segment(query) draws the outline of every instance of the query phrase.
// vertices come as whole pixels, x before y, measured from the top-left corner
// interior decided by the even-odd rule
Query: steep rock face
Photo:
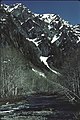
[[[17,52],[19,51],[21,55],[20,54],[21,57],[20,58],[17,53],[16,57],[19,57],[20,60],[23,55],[23,60],[28,62],[28,67],[33,73],[34,75],[34,72],[37,73],[36,77],[38,77],[38,75],[43,76],[43,78],[47,80],[47,77],[51,79],[51,80],[54,79],[50,77],[55,76],[59,76],[65,74],[64,69],[66,72],[65,68],[68,64],[67,63],[71,58],[71,63],[74,63],[74,57],[76,60],[76,57],[74,56],[77,52],[77,56],[79,60],[79,55],[80,35],[80,25],[72,25],[68,22],[62,19],[59,15],[53,14],[43,14],[41,15],[33,13],[27,8],[24,5],[20,4],[17,4],[9,6],[5,5],[1,5],[0,12],[0,31],[1,35],[0,44],[1,48],[9,47],[14,48]],[[27,75],[24,75],[24,80],[22,81],[25,81],[25,76]],[[27,64],[24,62],[24,66]],[[31,81],[34,83],[34,80]],[[42,90],[44,88],[43,86]],[[26,74],[27,70],[25,73]]]

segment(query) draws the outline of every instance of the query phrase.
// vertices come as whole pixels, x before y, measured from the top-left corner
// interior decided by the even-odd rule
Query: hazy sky
[[[38,13],[42,14],[40,13],[51,13],[58,14],[63,18],[73,24],[80,24],[80,1],[76,0],[72,1],[73,0],[69,1],[71,0],[61,0],[63,1],[58,0],[54,0],[48,1],[50,0],[44,1],[46,0],[42,0],[38,1],[40,0],[34,0],[36,1],[32,0],[27,1],[29,0],[3,0],[3,3],[8,4],[18,3],[22,3],[29,8],[32,12]]]

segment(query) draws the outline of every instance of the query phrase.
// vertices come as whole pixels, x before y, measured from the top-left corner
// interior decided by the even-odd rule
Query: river
[[[79,115],[80,113],[76,106],[71,104],[69,101],[63,99],[63,97],[58,97],[55,95],[56,96],[51,95],[47,96],[48,95],[43,96],[45,95],[40,95],[34,96],[35,95],[31,96],[27,96],[26,95],[25,100],[17,102],[18,103],[12,103],[12,104],[8,102],[5,104],[0,106],[0,119],[3,120],[80,120],[80,116]]]

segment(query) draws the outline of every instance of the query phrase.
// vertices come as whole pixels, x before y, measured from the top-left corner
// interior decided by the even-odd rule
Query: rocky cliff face
[[[29,90],[30,85],[32,85],[32,88],[36,88],[32,91],[36,91],[36,89],[39,91],[41,87],[41,91],[48,90],[52,90],[53,89],[55,85],[51,85],[53,81],[57,80],[57,76],[62,76],[66,76],[65,78],[69,80],[71,76],[75,73],[73,68],[75,68],[76,64],[79,66],[79,60],[80,52],[79,54],[80,38],[80,25],[72,25],[68,22],[62,19],[59,15],[53,14],[43,14],[41,15],[33,13],[27,8],[24,5],[20,4],[16,4],[9,6],[5,5],[1,5],[0,10],[0,30],[1,36],[0,41],[1,51],[5,51],[3,56],[3,52],[0,53],[2,57],[0,58],[2,61],[1,66],[2,70],[4,68],[5,72],[10,66],[11,71],[9,72],[7,74],[9,73],[10,75],[11,76],[11,72],[13,70],[12,65],[13,62],[15,67],[13,72],[16,77],[13,76],[14,80],[12,80],[11,84],[12,86],[14,82],[15,84],[12,89],[16,88],[16,89],[13,94],[17,94],[18,90],[18,87],[15,87],[16,86],[16,82],[14,81],[19,81],[20,79],[22,87],[21,86],[20,91],[22,90],[24,86]],[[2,77],[2,73],[1,78],[7,78],[7,82],[11,81],[11,77],[9,78],[9,75],[3,75],[7,77]],[[39,85],[38,81],[40,82],[40,79],[42,83],[40,86],[39,86],[39,90],[37,86]],[[2,81],[2,89],[3,95],[4,93],[4,88],[3,90],[4,86]],[[72,91],[76,85],[71,84]],[[64,85],[64,81],[58,81],[61,83]],[[8,66],[5,68],[4,62]],[[11,90],[11,86],[10,85],[10,88],[6,88]],[[49,87],[48,82],[49,80],[50,86]],[[25,82],[23,81],[26,81],[26,85],[24,85]],[[71,71],[71,75],[70,76],[70,72],[67,71]],[[9,50],[9,53],[6,52]],[[66,77],[69,75],[69,78]],[[17,85],[20,87],[20,84]],[[73,75],[76,77],[77,73],[76,75]],[[6,85],[8,84],[10,83],[6,83]],[[68,84],[67,82],[65,86]],[[22,91],[26,91],[25,89]],[[68,74],[65,75],[67,72]],[[49,78],[51,81],[50,83]],[[79,68],[78,71],[80,71]],[[5,73],[4,72],[0,72],[3,73]],[[42,82],[45,81],[47,82]]]

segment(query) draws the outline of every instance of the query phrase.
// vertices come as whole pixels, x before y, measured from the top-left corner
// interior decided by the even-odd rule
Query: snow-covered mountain
[[[58,15],[54,14],[36,14],[32,12],[26,7],[20,3],[18,4],[14,4],[9,6],[4,4],[5,5],[1,5],[0,10],[0,25],[1,41],[1,45],[6,44],[6,42],[11,45],[15,47],[17,49],[24,55],[25,59],[27,58],[33,65],[39,68],[43,71],[50,71],[55,74],[58,75],[62,74],[63,68],[64,70],[65,63],[69,57],[70,59],[72,54],[73,55],[72,60],[74,57],[76,52],[74,51],[79,51],[80,41],[80,25],[73,25],[63,19]],[[32,70],[36,72],[36,69],[35,71],[33,67]]]
[[[10,6],[6,5],[1,5],[1,10],[0,10],[2,14],[0,16],[1,31],[1,35],[6,33],[10,38],[15,47],[19,48],[19,49],[23,54],[27,55],[29,53],[29,55],[31,60],[32,60],[33,64],[37,64],[36,63],[37,60],[40,65],[40,62],[44,62],[43,63],[47,68],[56,73],[58,73],[52,69],[51,66],[56,67],[61,67],[61,64],[63,64],[63,57],[65,57],[71,49],[76,49],[76,48],[80,41],[80,25],[72,25],[67,21],[63,20],[59,15],[53,14],[36,14],[31,12],[30,10],[20,3],[19,4],[15,4]],[[18,35],[19,34],[23,39],[19,38]],[[29,49],[28,47],[30,46],[31,48]],[[15,39],[17,36],[17,40]],[[25,44],[29,44],[28,46]],[[30,53],[28,52],[32,52],[34,53]],[[13,40],[14,39],[16,40]]]

